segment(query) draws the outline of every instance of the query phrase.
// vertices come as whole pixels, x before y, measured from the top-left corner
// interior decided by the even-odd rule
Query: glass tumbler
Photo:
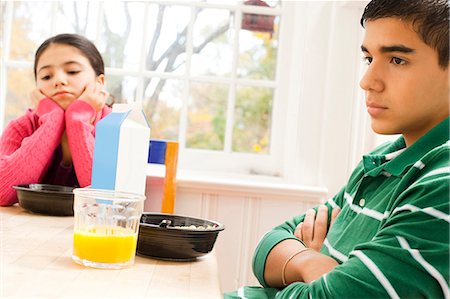
[[[130,266],[134,264],[140,219],[143,211],[145,197],[144,195],[106,190],[86,188],[78,188],[73,190],[74,194],[74,227],[73,250],[72,258],[75,262],[90,267],[112,269],[118,269]]]

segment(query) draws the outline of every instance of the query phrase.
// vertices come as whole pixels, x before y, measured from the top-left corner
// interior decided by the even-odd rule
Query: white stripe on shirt
[[[333,209],[339,206],[334,202],[333,198],[329,198],[327,202],[328,202]]]
[[[353,198],[350,194],[346,193],[345,192],[344,196],[348,205],[349,205],[350,209],[351,209],[358,214],[362,214],[370,217],[379,221],[381,221],[389,216],[390,212],[386,211],[384,213],[378,212],[378,211],[366,208],[362,208],[357,205],[353,205]]]
[[[443,167],[431,171],[427,173],[422,177],[420,178],[408,187],[408,189],[415,187],[415,186],[423,181],[423,179],[433,176],[439,175],[442,174],[449,174],[450,172],[450,167]]]
[[[409,245],[405,238],[398,236],[397,237],[397,238],[402,248],[408,250],[412,257],[438,282],[446,299],[450,298],[450,290],[448,286],[446,281],[439,271],[437,270],[430,264],[425,260],[417,249],[412,249]]]
[[[244,287],[240,287],[237,291],[237,296],[238,294],[239,298],[243,299],[247,299],[249,298],[245,297],[244,291]]]
[[[385,155],[385,159],[388,160],[392,160],[398,156],[404,151],[407,149],[405,148],[403,148],[399,150]]]
[[[378,220],[380,221],[388,217],[390,213],[387,211],[383,213],[378,212],[378,211],[366,208],[363,208],[361,212],[361,214],[363,214]]]
[[[419,169],[423,169],[425,166],[425,164],[421,161],[419,160],[412,166]]]
[[[362,208],[358,206],[353,204],[353,195],[352,197],[349,193],[345,192],[344,195],[344,199],[345,197],[346,201],[350,208],[351,209],[355,212],[359,214],[362,210]]]
[[[384,288],[391,298],[400,298],[393,287],[389,281],[374,262],[362,252],[360,251],[353,251],[352,254],[359,258],[361,261],[372,273]]]
[[[430,207],[427,207],[423,209],[423,212],[430,215],[435,217],[438,218],[442,219],[450,223],[450,215],[444,213],[434,208]]]
[[[327,248],[331,256],[338,259],[342,262],[343,262],[347,261],[348,257],[344,254],[340,252],[334,248],[332,247],[327,238],[326,238],[323,243]]]
[[[401,211],[406,211],[408,210],[414,212],[422,212],[427,214],[433,217],[438,218],[450,223],[450,215],[444,213],[436,209],[431,207],[427,207],[422,209],[410,204],[406,204],[406,205],[394,209],[393,214],[397,213]]]
[[[439,168],[431,171],[422,177],[422,179],[428,177],[432,176],[446,173],[450,173],[450,167],[441,167],[443,168]]]
[[[322,277],[326,288],[329,293],[330,293],[329,286],[328,288],[327,275],[329,273],[327,273],[322,276],[324,277]]]

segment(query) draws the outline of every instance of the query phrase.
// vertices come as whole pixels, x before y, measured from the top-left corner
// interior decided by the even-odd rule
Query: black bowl
[[[24,184],[13,186],[13,187],[17,192],[18,201],[20,206],[29,211],[36,213],[57,216],[73,216],[73,205],[74,195],[72,191],[74,187],[43,184]]]
[[[223,224],[209,220],[171,214],[153,213],[144,212],[141,218],[138,238],[137,251],[138,255],[149,256],[155,258],[167,260],[188,261],[193,260],[208,253],[212,250],[219,232],[225,229]]]

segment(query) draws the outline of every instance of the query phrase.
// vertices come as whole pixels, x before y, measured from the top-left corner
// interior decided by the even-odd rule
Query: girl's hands
[[[30,94],[31,104],[32,102],[32,107],[34,107],[36,109],[38,106],[39,101],[47,97],[38,89],[34,89]]]
[[[79,99],[88,103],[94,108],[96,112],[99,112],[104,106],[108,97],[109,97],[109,93],[104,90],[104,84],[102,84],[98,82],[94,82],[88,84],[82,94],[80,95]]]
[[[308,247],[313,249],[319,252],[322,246],[328,232],[328,207],[324,205],[320,205],[318,209],[317,214],[314,209],[307,210],[304,221],[297,226],[294,232],[295,236],[303,241]],[[331,215],[330,228],[340,211],[340,208],[334,208]]]

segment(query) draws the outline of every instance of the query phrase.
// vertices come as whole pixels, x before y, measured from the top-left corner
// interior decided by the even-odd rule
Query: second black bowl
[[[148,213],[144,212],[141,218],[139,232],[137,248],[137,254],[161,259],[185,261],[193,260],[210,252],[213,248],[215,242],[220,231],[224,230],[224,225],[210,220],[170,214],[154,213]]]

